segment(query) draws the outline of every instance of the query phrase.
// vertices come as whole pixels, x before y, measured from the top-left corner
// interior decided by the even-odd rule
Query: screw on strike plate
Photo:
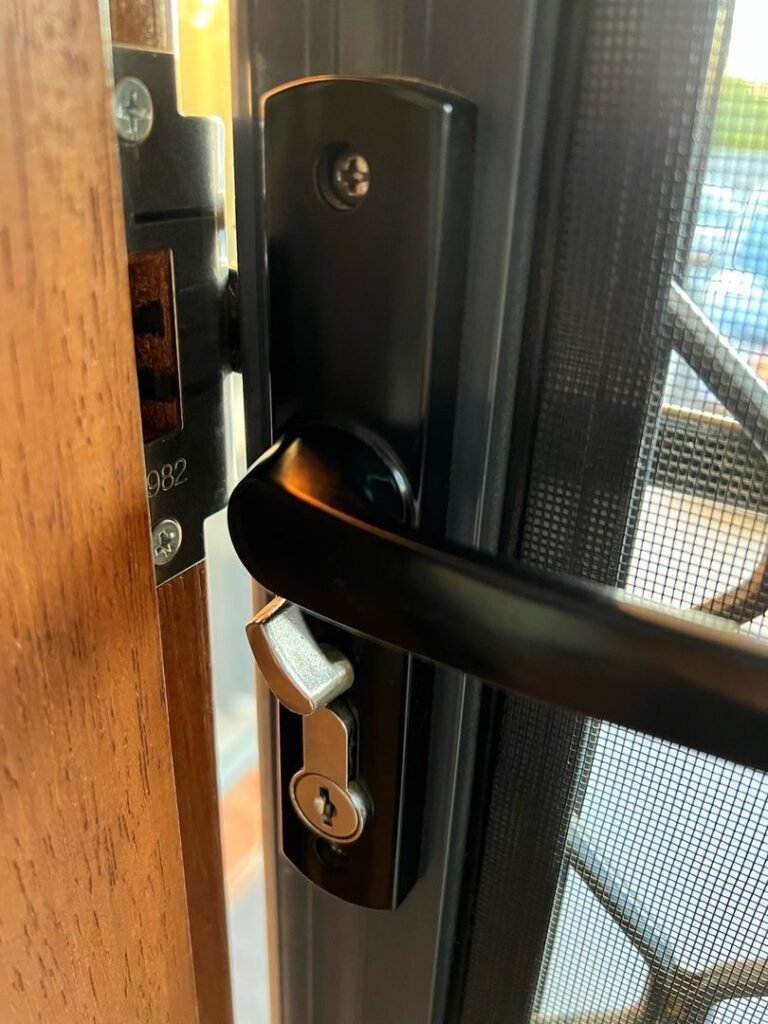
[[[176,519],[166,518],[155,523],[152,530],[152,544],[154,563],[158,567],[166,565],[173,559],[180,549],[182,538],[182,527]]]
[[[154,115],[152,97],[146,85],[139,79],[132,76],[126,76],[116,83],[113,106],[113,116],[118,136],[125,141],[139,144],[146,140],[152,130]]]

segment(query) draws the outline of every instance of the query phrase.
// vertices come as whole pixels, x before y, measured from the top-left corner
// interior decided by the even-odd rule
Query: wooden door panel
[[[0,65],[2,209],[0,213],[0,410],[0,667],[0,1007],[3,1020],[75,1024],[87,1021],[195,1022],[197,1014],[148,529],[119,182],[95,0],[7,0],[0,7],[4,57]]]

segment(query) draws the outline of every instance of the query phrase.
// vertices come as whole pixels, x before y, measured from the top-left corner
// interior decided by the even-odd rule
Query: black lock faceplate
[[[268,94],[263,101],[270,338],[270,369],[275,437],[318,423],[331,424],[373,440],[402,468],[412,498],[411,521],[440,536],[444,533],[468,242],[475,108],[465,100],[432,86],[403,80],[326,77],[292,83]],[[326,890],[351,902],[382,909],[398,906],[418,876],[423,791],[429,742],[432,667],[315,619],[311,628],[345,653],[356,667],[356,681],[349,695],[357,720],[357,772],[371,795],[375,812],[361,839],[340,851],[328,849],[299,823],[287,794],[287,782],[301,764],[301,719],[289,712],[280,710],[280,770],[283,851],[301,871]]]

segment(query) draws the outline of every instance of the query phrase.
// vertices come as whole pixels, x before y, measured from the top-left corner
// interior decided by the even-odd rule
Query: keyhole
[[[315,808],[325,826],[331,827],[333,823],[333,818],[337,812],[336,808],[331,799],[329,790],[325,787],[320,787],[318,795],[314,801]]]

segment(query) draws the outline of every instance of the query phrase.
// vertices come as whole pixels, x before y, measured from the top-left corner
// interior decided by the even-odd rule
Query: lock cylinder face
[[[293,806],[303,823],[318,836],[338,844],[351,844],[360,837],[371,813],[370,800],[360,783],[350,779],[350,759],[356,725],[351,710],[344,702],[339,701],[306,717],[303,723],[304,751],[304,767],[291,778],[290,795]]]

